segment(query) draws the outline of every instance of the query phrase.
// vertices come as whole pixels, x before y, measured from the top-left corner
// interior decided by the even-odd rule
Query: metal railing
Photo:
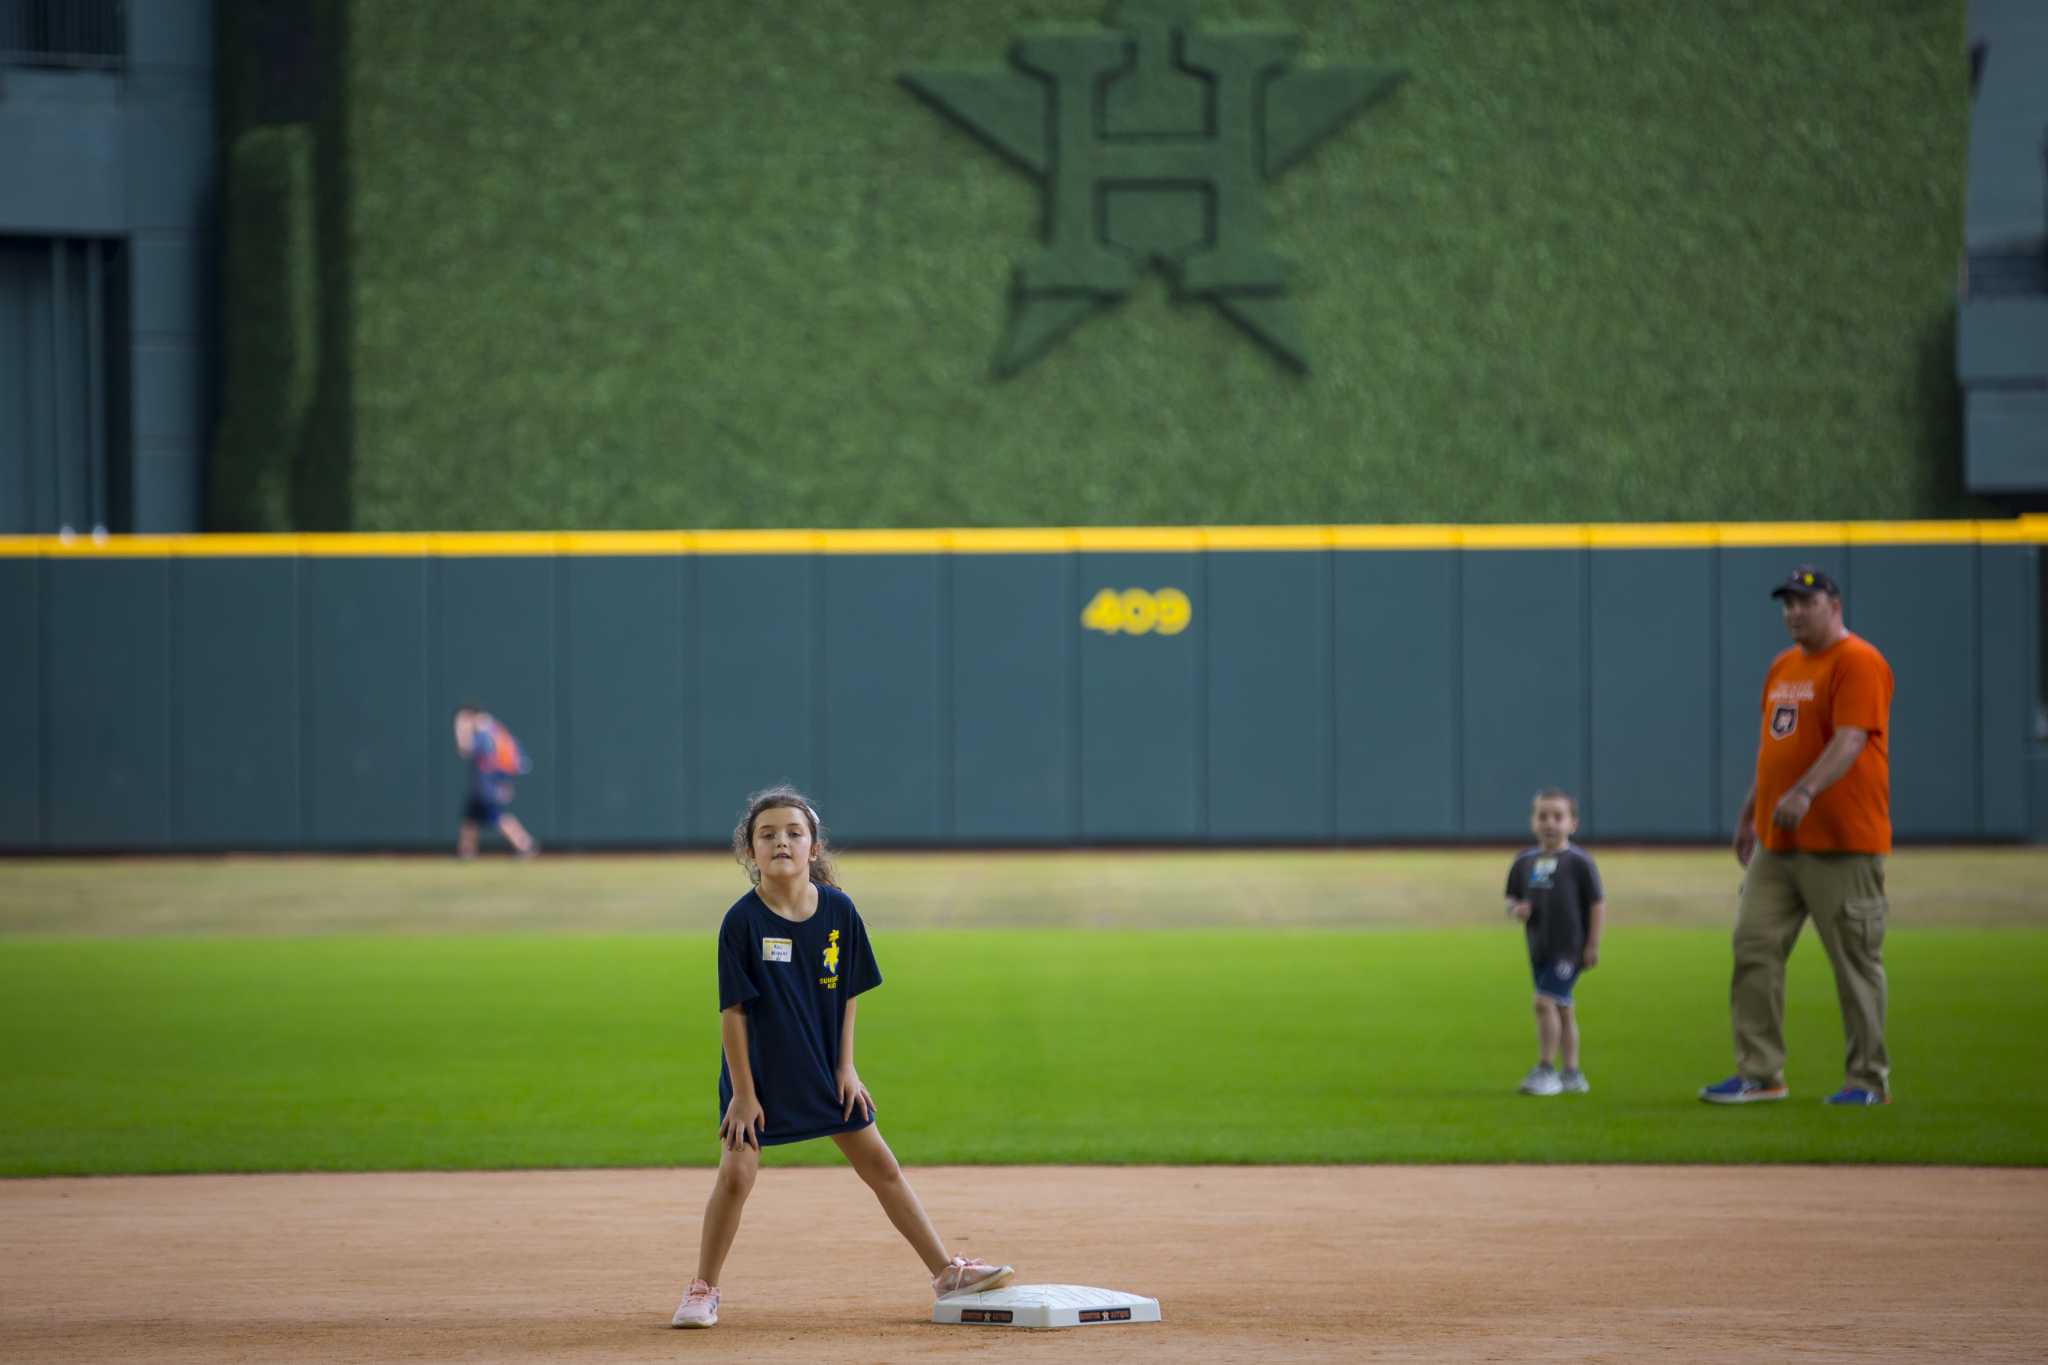
[[[109,69],[124,67],[126,60],[126,0],[0,0],[0,65]]]

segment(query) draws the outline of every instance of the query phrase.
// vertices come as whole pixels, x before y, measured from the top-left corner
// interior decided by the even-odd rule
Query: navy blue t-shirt
[[[1579,847],[1570,843],[1553,855],[1537,847],[1521,852],[1510,867],[1505,890],[1509,900],[1529,900],[1532,910],[1525,927],[1531,963],[1539,966],[1565,959],[1576,966],[1580,961],[1589,929],[1592,905],[1605,899],[1600,877],[1592,858]]]
[[[836,888],[818,884],[818,906],[809,919],[797,923],[775,914],[752,889],[727,911],[718,938],[719,1009],[744,1006],[755,1092],[764,1110],[763,1145],[778,1145],[862,1128],[874,1121],[857,1105],[850,1120],[843,1117],[835,1079],[847,1001],[882,982],[863,924],[850,898]],[[722,1057],[719,1082],[719,1120],[733,1098],[730,1072]]]

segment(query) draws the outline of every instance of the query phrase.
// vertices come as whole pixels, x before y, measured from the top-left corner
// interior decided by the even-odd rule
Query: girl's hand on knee
[[[842,1105],[842,1118],[850,1120],[856,1106],[860,1107],[865,1118],[872,1120],[873,1110],[871,1096],[852,1067],[841,1067],[837,1074],[838,1097]]]
[[[765,1130],[765,1113],[758,1099],[743,1100],[737,1096],[729,1103],[719,1131],[722,1146],[735,1151],[750,1145],[759,1151],[761,1132]]]

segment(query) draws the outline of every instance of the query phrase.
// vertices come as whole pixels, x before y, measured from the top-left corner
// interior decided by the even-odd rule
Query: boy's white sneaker
[[[1589,1092],[1590,1088],[1589,1082],[1582,1071],[1576,1068],[1563,1070],[1559,1075],[1561,1093],[1570,1094],[1584,1094]]]
[[[717,1324],[717,1309],[719,1301],[719,1290],[700,1279],[696,1279],[690,1284],[683,1299],[672,1317],[672,1328],[708,1328]]]
[[[1556,1096],[1563,1092],[1564,1087],[1557,1071],[1548,1063],[1539,1063],[1528,1072],[1519,1088],[1521,1094],[1536,1096]]]

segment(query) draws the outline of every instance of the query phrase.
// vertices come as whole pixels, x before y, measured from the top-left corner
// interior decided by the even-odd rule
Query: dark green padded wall
[[[2042,819],[2026,768],[2036,688],[2036,548],[2027,544],[1860,544],[1651,550],[1415,550],[574,556],[54,556],[0,559],[0,626],[24,643],[0,665],[0,845],[10,849],[446,847],[466,788],[448,723],[455,702],[474,699],[512,726],[536,761],[514,808],[543,841],[582,847],[723,844],[745,793],[781,779],[806,786],[847,845],[1523,840],[1531,791],[1556,784],[1580,797],[1585,839],[1725,839],[1754,764],[1760,679],[1786,638],[1769,589],[1801,560],[1829,566],[1846,585],[1850,625],[1886,651],[1898,680],[1892,743],[1894,820],[1902,839],[2030,838]],[[1180,633],[1091,630],[1083,611],[1100,590],[1184,591],[1193,617]]]
[[[821,769],[817,759],[820,698],[814,675],[819,666],[818,583],[822,568],[811,556],[705,556],[698,561],[694,641],[686,664],[694,706],[689,839],[716,844],[728,838],[747,793],[784,781],[816,793]],[[837,828],[837,810],[826,810],[827,824]]]
[[[1326,839],[1335,834],[1331,555],[1317,553],[1230,553],[1206,555],[1206,589],[1196,608],[1209,627],[1202,632],[1208,681],[1205,789],[1208,794],[1207,835],[1213,839],[1304,842]]]
[[[302,561],[301,634],[305,680],[300,712],[304,779],[300,793],[308,842],[321,847],[373,847],[438,842],[451,836],[455,812],[446,802],[428,799],[437,771],[451,763],[452,736],[442,698],[431,694],[427,676],[429,582],[434,562],[425,559],[313,558]]]
[[[1888,754],[1892,772],[1893,824],[1934,837],[1972,837],[1980,831],[1979,786],[1975,756],[1979,698],[1976,611],[1978,548],[1973,546],[1856,546],[1848,554],[1845,615],[1851,629],[1883,650],[1892,667],[1895,685]]]
[[[1988,838],[2024,838],[2028,832],[2028,795],[2026,770],[2011,758],[2033,732],[2038,681],[2033,675],[2039,655],[2037,638],[2029,624],[2040,608],[2031,595],[2036,581],[2038,549],[2022,546],[1984,546],[1979,550],[1980,580],[1975,623],[1981,680],[1977,766],[1982,776],[1981,832]]]
[[[831,813],[836,831],[850,841],[920,842],[936,837],[945,827],[946,794],[944,633],[941,628],[944,562],[928,555],[829,555],[820,559],[823,582],[820,628],[823,642],[813,686],[819,698],[821,751],[818,799]]]
[[[1461,632],[1459,607],[1462,555],[1446,551],[1365,551],[1332,555],[1335,809],[1338,838],[1440,838],[1461,828]]]
[[[0,651],[0,847],[33,847],[42,841],[41,801],[44,784],[41,725],[41,675],[43,670],[41,560],[0,558],[0,638],[11,643]]]
[[[558,666],[560,728],[550,763],[559,798],[559,824],[549,834],[584,844],[655,844],[675,842],[690,834],[688,774],[693,756],[689,738],[691,668],[686,650],[697,561],[687,557],[579,557],[562,558],[558,569],[561,642]]]
[[[1027,830],[1049,842],[1079,838],[1079,797],[1075,742],[1078,732],[1079,590],[1075,557],[1063,554],[956,555],[950,566],[950,751],[952,760],[950,833],[964,843],[1006,841]]]
[[[305,841],[300,795],[310,775],[302,762],[300,713],[301,675],[298,598],[301,561],[257,558],[172,560],[171,665],[181,703],[169,735],[175,747],[176,797],[172,810],[173,840],[180,844],[258,849],[291,848]]]
[[[1100,588],[1156,590],[1176,587],[1193,599],[1193,622],[1178,634],[1111,635],[1086,630],[1079,643],[1079,753],[1081,836],[1087,840],[1170,843],[1201,838],[1205,826],[1206,702],[1201,656],[1209,629],[1199,555],[1185,553],[1085,553],[1077,555],[1077,599],[1069,603],[1069,629],[1078,630],[1082,607]]]
[[[1722,808],[1714,758],[1714,555],[1708,550],[1606,550],[1587,556],[1590,645],[1588,656],[1589,798],[1584,814],[1597,826],[1627,827],[1635,838],[1687,839],[1733,816]],[[1674,781],[1673,774],[1694,774],[1696,780]]]
[[[1461,593],[1462,835],[1483,838],[1526,838],[1532,793],[1542,787],[1561,787],[1577,795],[1585,808],[1598,796],[1587,790],[1587,720],[1585,555],[1532,551],[1478,551],[1465,556]]]
[[[48,560],[43,639],[47,646],[43,718],[45,840],[55,849],[160,848],[172,841],[171,811],[179,798],[171,755],[174,717],[182,716],[170,667],[170,561],[150,558]],[[211,699],[192,695],[188,704],[207,707]]]

